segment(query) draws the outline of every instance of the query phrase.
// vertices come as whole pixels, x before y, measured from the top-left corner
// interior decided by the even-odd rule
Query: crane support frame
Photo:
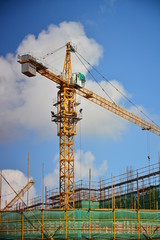
[[[74,135],[76,135],[77,114],[75,101],[76,103],[76,93],[75,89],[67,87],[60,87],[62,88],[58,91],[57,98],[57,102],[59,103],[57,106],[57,134],[59,137],[59,180],[60,202],[60,207],[62,208],[69,209],[74,208]]]
[[[75,208],[74,177],[74,135],[76,135],[76,125],[78,120],[76,106],[77,106],[76,99],[76,91],[73,87],[69,85],[70,79],[72,75],[71,60],[70,52],[71,50],[70,42],[67,45],[66,53],[63,70],[63,75],[65,80],[65,84],[60,84],[60,89],[57,94],[57,114],[55,117],[55,122],[57,122],[57,136],[59,136],[59,181],[60,203],[60,208],[69,209]]]

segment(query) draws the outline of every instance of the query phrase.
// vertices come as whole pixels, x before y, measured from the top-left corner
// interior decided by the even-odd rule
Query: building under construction
[[[36,198],[29,202],[25,203],[22,199],[23,192],[28,190],[33,183],[28,181],[27,185],[18,193],[13,190],[17,196],[9,203],[5,207],[0,213],[0,220],[1,224],[0,233],[0,239],[103,239],[160,239],[160,162],[134,171],[128,167],[126,173],[108,178],[95,183],[91,181],[91,170],[89,173],[89,177],[88,181],[84,181],[75,182],[74,165],[74,140],[77,130],[77,122],[82,119],[77,112],[78,103],[76,96],[77,94],[81,97],[123,118],[156,135],[160,136],[160,130],[157,124],[149,122],[139,117],[119,106],[110,98],[111,101],[85,88],[85,76],[81,73],[72,73],[71,60],[71,51],[84,64],[84,62],[94,69],[105,81],[110,82],[86,60],[70,43],[66,43],[66,52],[63,71],[59,76],[50,71],[39,59],[28,54],[19,56],[19,62],[22,66],[22,73],[29,77],[35,77],[37,72],[58,85],[57,101],[54,105],[57,109],[56,113],[52,112],[52,121],[57,124],[57,135],[59,138],[59,188],[52,191],[43,190],[42,197]],[[22,201],[16,204],[17,199]],[[113,87],[118,91],[112,84]]]
[[[29,205],[20,202],[1,211],[1,230],[0,239],[160,239],[160,160],[159,163],[148,166],[134,171],[127,167],[126,173],[96,182],[92,182],[90,179],[86,182],[81,180],[75,184],[75,209],[60,209],[59,195],[57,189],[48,191],[45,187],[45,196],[35,198],[30,201]]]

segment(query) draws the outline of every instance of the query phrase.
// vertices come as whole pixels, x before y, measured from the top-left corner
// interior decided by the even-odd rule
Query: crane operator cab
[[[79,73],[73,73],[71,79],[70,80],[70,84],[76,87],[78,87],[83,88],[85,85],[86,80],[84,75],[82,73],[78,72]]]

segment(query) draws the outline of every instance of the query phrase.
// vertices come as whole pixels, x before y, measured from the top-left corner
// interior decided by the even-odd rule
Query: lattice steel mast
[[[60,203],[60,207],[69,208],[74,208],[74,150],[74,135],[76,135],[76,124],[79,119],[77,116],[76,104],[77,106],[76,97],[76,91],[73,87],[69,85],[72,75],[71,60],[71,56],[70,51],[74,51],[69,42],[67,44],[66,54],[65,58],[62,76],[66,83],[62,83],[60,86],[60,89],[57,94],[57,103],[55,104],[57,107],[57,115],[53,115],[53,121],[57,122],[57,134],[59,137],[59,181]]]

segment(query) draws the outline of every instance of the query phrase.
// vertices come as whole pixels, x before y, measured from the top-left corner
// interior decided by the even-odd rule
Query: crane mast
[[[74,194],[75,190],[74,181],[74,137],[76,134],[76,128],[77,122],[82,119],[77,115],[77,111],[76,107],[78,104],[76,98],[76,94],[81,96],[107,110],[122,118],[127,120],[139,126],[144,130],[147,130],[159,136],[160,136],[160,128],[154,124],[152,124],[121,107],[113,103],[93,92],[83,87],[85,86],[83,81],[76,82],[78,78],[76,74],[72,74],[71,59],[71,52],[75,52],[75,50],[70,43],[66,43],[66,52],[62,75],[58,76],[52,72],[43,64],[37,59],[32,56],[27,54],[25,55],[19,56],[19,63],[22,64],[22,73],[30,77],[36,76],[36,72],[49,79],[57,84],[59,89],[57,95],[57,102],[53,105],[57,107],[57,113],[52,112],[52,121],[57,122],[57,135],[59,138],[59,182],[60,204],[60,208],[71,209],[75,207],[74,198],[75,200]]]
[[[60,203],[60,207],[69,208],[67,209],[74,208],[74,169],[74,135],[76,135],[77,112],[76,107],[76,90],[68,84],[61,83],[59,90],[57,94],[57,115],[53,116],[56,123],[57,121],[57,134],[59,137],[59,181]],[[70,51],[71,53],[71,46],[69,42],[67,45],[66,53],[63,70],[62,76],[64,77],[66,83],[69,83],[72,75],[71,60]]]

